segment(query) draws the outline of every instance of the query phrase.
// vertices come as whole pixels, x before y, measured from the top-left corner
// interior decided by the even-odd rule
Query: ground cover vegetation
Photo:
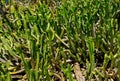
[[[45,0],[47,1],[41,0],[30,0],[26,1],[18,0],[8,0],[6,3],[5,0],[1,0],[0,3],[0,81],[120,81],[120,4],[119,0]]]

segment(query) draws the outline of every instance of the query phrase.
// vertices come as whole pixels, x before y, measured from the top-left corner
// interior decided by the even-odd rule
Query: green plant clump
[[[120,81],[120,9],[120,0],[44,0],[28,0],[24,1],[20,0],[9,0],[6,4],[5,0],[1,0],[0,3],[0,81],[93,81],[91,80],[99,81]]]

